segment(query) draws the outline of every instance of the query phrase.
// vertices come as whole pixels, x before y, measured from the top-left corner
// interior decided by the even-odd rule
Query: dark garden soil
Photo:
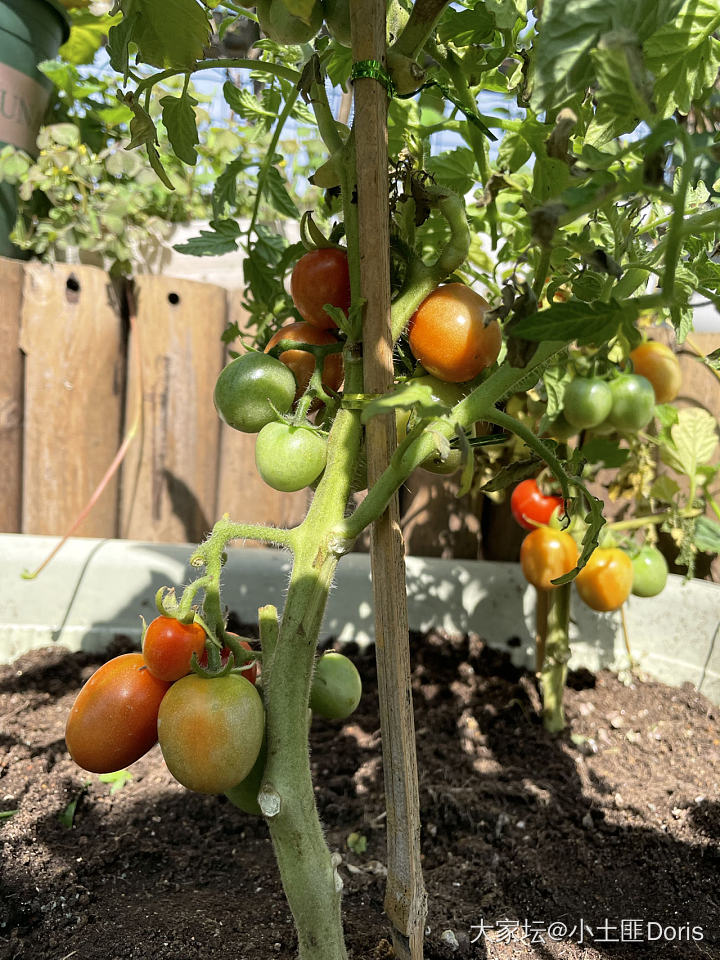
[[[608,672],[573,676],[567,700],[572,736],[552,740],[537,719],[538,700],[532,678],[473,636],[457,642],[433,635],[411,640],[423,826],[423,864],[429,899],[426,958],[570,958],[720,958],[720,735],[719,710],[688,686],[675,690],[652,682],[625,682]],[[80,686],[101,660],[48,648],[0,669],[0,811],[18,811],[1,821],[0,957],[33,960],[192,960],[267,960],[294,957],[295,940],[264,823],[239,812],[224,799],[189,793],[170,778],[157,747],[131,768],[133,778],[119,790],[74,766],[64,748],[65,717]],[[367,689],[358,712],[346,723],[313,722],[312,749],[318,804],[331,847],[343,854],[344,912],[350,955],[357,960],[392,958],[383,910],[385,833],[373,651],[356,656]],[[347,846],[351,833],[367,839],[365,852]],[[112,656],[129,649],[119,640]]]

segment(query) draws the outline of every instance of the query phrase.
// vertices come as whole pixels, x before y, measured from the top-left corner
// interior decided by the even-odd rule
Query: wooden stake
[[[390,921],[396,956],[422,960],[424,927],[427,907],[420,860],[420,816],[414,722],[410,681],[409,636],[406,600],[404,553],[397,494],[384,515],[374,524],[371,537],[371,562],[375,609],[376,646],[387,817],[387,860],[388,872],[385,908]],[[377,79],[364,78],[355,80],[355,128],[362,297],[367,301],[364,325],[364,388],[367,393],[386,393],[393,381],[392,342],[390,327],[390,287],[387,122],[388,92]],[[385,68],[385,0],[354,0],[350,3],[353,59],[378,61]],[[395,422],[392,416],[374,417],[367,426],[368,477],[371,486],[387,465],[396,445]]]

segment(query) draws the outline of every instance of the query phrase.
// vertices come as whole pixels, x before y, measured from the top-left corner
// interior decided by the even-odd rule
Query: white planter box
[[[140,639],[141,615],[148,621],[155,615],[154,595],[162,585],[180,587],[198,574],[186,563],[194,547],[115,540],[71,539],[36,581],[22,580],[21,571],[35,568],[58,541],[54,538],[2,534],[0,540],[0,662],[9,662],[28,650],[57,643],[72,650],[102,650],[118,633]],[[516,564],[413,558],[407,560],[408,606],[411,629],[422,631],[439,627],[452,634],[474,631],[494,647],[509,650],[515,663],[533,664],[534,596]],[[672,575],[661,597],[650,599],[631,598],[626,607],[632,652],[648,674],[671,685],[692,682],[715,703],[720,703],[720,644],[716,636],[720,618],[720,585],[696,580],[686,583]],[[231,548],[223,578],[223,599],[242,621],[255,623],[258,606],[271,602],[282,609],[289,571],[289,556],[278,551]],[[341,560],[321,634],[365,645],[373,641],[374,629],[369,557],[353,553]],[[622,668],[628,664],[618,614],[594,614],[574,597],[571,634],[572,668]],[[510,639],[519,638],[520,644],[507,645]]]

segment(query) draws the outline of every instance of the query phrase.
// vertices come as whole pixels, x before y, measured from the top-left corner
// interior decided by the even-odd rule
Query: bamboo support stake
[[[396,494],[384,515],[372,526],[371,559],[375,610],[376,645],[387,816],[387,861],[388,871],[385,908],[391,923],[396,956],[422,960],[424,927],[427,906],[421,868],[419,797],[411,685],[403,539],[399,523],[398,498]],[[361,295],[367,302],[364,321],[364,388],[367,393],[384,393],[391,387],[393,376],[390,291],[387,125],[387,91],[379,80],[364,78],[355,80],[355,128],[361,281]],[[385,67],[385,0],[354,0],[350,3],[353,60],[377,60]],[[388,464],[397,443],[393,416],[374,417],[367,425],[368,476],[371,486]]]

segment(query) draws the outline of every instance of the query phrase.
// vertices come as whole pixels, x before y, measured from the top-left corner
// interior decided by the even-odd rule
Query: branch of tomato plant
[[[546,648],[540,678],[543,706],[543,720],[545,728],[551,733],[560,733],[565,727],[563,699],[570,655],[569,637],[568,633],[570,614],[571,584],[567,583],[552,591],[549,602]]]
[[[273,76],[287,80],[294,84],[298,83],[300,79],[300,72],[276,63],[247,58],[216,58],[196,62],[191,69],[190,73],[211,69],[245,69],[267,73]],[[187,69],[169,69],[142,79],[135,91],[136,97],[164,80],[187,73]]]
[[[436,23],[449,3],[449,0],[416,0],[413,6],[408,20],[399,36],[392,45],[390,51],[412,59],[416,58],[432,33]]]
[[[694,160],[695,154],[690,136],[684,126],[678,126],[677,133],[682,143],[684,156],[678,188],[673,199],[673,213],[668,229],[665,256],[665,268],[661,285],[667,303],[672,301],[677,264],[679,260],[685,222],[686,201],[694,173]]]
[[[270,170],[273,166],[273,160],[276,148],[283,129],[292,112],[299,95],[299,90],[295,86],[288,94],[285,105],[279,116],[264,158],[258,171],[257,188],[250,223],[246,232],[247,244],[249,248],[251,236],[255,231],[261,201],[265,187],[265,182]]]
[[[658,513],[634,517],[630,519],[626,520],[611,522],[607,524],[607,530],[612,531],[642,529],[640,528],[650,525],[657,525],[662,523],[674,514],[680,518],[693,518],[702,515],[703,511],[697,508],[686,508],[676,512],[669,510]]]
[[[110,465],[85,505],[57,544],[34,571],[23,571],[21,575],[23,579],[31,580],[38,576],[52,560],[63,546],[88,516],[113,477],[120,467],[135,436],[142,431],[143,421],[143,377],[142,358],[138,333],[136,323],[137,311],[132,287],[128,283],[125,287],[125,297],[128,310],[128,319],[132,349],[132,360],[138,385],[136,395],[132,421]]]

